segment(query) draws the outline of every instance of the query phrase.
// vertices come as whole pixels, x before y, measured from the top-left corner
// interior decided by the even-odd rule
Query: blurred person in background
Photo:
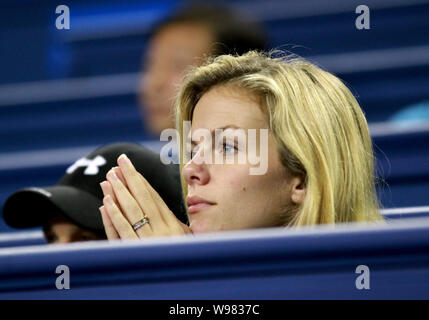
[[[27,188],[20,190],[9,196],[4,205],[3,214],[5,222],[11,227],[18,228],[42,227],[47,243],[65,243],[107,239],[99,211],[102,202],[103,195],[100,184],[105,178],[107,172],[116,166],[116,160],[122,153],[126,153],[133,161],[140,172],[147,178],[171,209],[183,223],[187,222],[185,210],[181,195],[180,180],[177,168],[161,163],[158,154],[142,146],[131,143],[115,143],[97,149],[68,167],[65,174],[56,185],[48,187]]]
[[[147,51],[143,58],[143,66],[144,70],[142,74],[139,93],[139,102],[145,125],[153,135],[158,136],[162,130],[175,127],[174,110],[174,102],[186,71],[193,65],[197,66],[203,64],[207,57],[225,54],[242,54],[251,50],[265,50],[265,33],[259,24],[252,22],[230,8],[213,4],[194,4],[183,8],[156,26],[151,35]]]

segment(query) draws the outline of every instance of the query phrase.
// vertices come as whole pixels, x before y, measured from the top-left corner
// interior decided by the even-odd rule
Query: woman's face
[[[183,174],[188,186],[188,210],[191,230],[195,233],[279,226],[285,223],[280,214],[288,207],[292,205],[294,183],[296,178],[290,178],[285,168],[281,163],[275,140],[268,128],[268,122],[259,104],[257,97],[244,89],[230,86],[220,86],[211,89],[201,97],[194,110],[191,129],[193,135],[197,129],[206,129],[211,130],[231,126],[235,127],[224,131],[226,137],[233,135],[235,128],[245,129],[246,139],[244,145],[236,138],[234,145],[228,144],[225,140],[216,145],[214,138],[211,146],[213,154],[235,154],[235,164],[213,164],[215,161],[201,163],[204,148],[209,144],[202,139],[194,142],[192,159],[183,167]],[[267,129],[268,135],[266,152],[268,165],[265,174],[259,175],[251,175],[249,169],[256,165],[249,163],[248,156],[246,162],[238,163],[237,158],[244,148],[248,137],[248,129],[256,129],[258,133],[262,129]],[[258,151],[264,152],[264,147],[260,146],[258,137],[256,147]],[[197,197],[205,199],[209,204],[200,203]]]

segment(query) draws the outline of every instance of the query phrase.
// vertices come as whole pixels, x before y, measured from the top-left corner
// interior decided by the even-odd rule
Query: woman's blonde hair
[[[235,85],[248,90],[261,98],[263,108],[269,121],[269,127],[276,140],[282,162],[291,175],[304,177],[306,189],[306,195],[302,204],[295,210],[293,216],[285,221],[284,225],[295,226],[342,222],[381,220],[375,186],[374,171],[374,159],[371,139],[365,117],[358,103],[348,88],[335,76],[300,58],[288,56],[274,57],[273,53],[263,53],[252,51],[240,56],[225,55],[210,59],[206,65],[194,69],[188,75],[179,93],[176,105],[176,114],[177,128],[183,138],[184,121],[191,121],[194,109],[201,96],[213,87],[223,85]],[[182,176],[183,193],[187,195],[187,185]],[[184,155],[183,139],[180,139],[180,154]],[[181,161],[181,171],[186,161]]]

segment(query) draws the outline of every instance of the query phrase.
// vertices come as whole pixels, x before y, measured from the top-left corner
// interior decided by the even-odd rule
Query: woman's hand
[[[127,156],[123,154],[118,159],[118,166],[112,169],[106,174],[107,180],[100,184],[104,193],[103,205],[100,209],[106,234],[109,239],[142,238],[152,236],[157,236],[180,235],[192,233],[191,229],[180,221],[175,216],[157,193],[140,173],[138,173]],[[143,220],[143,225],[137,228],[136,224]],[[147,219],[148,223],[144,223],[145,216]]]

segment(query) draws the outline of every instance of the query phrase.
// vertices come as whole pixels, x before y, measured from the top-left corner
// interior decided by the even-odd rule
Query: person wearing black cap
[[[163,199],[171,211],[175,213],[178,219],[187,224],[186,210],[183,203],[178,167],[174,165],[166,165],[161,162],[159,155],[142,146],[131,143],[116,143],[99,148],[88,155],[78,160],[68,167],[65,174],[56,185],[47,187],[28,188],[17,191],[6,200],[3,210],[3,216],[6,223],[15,228],[26,228],[42,226],[48,243],[64,243],[80,241],[106,239],[103,223],[100,215],[99,208],[102,204],[103,194],[100,184],[105,178],[108,171],[117,165],[116,161],[120,154],[126,154],[133,162],[138,172],[142,174]]]

